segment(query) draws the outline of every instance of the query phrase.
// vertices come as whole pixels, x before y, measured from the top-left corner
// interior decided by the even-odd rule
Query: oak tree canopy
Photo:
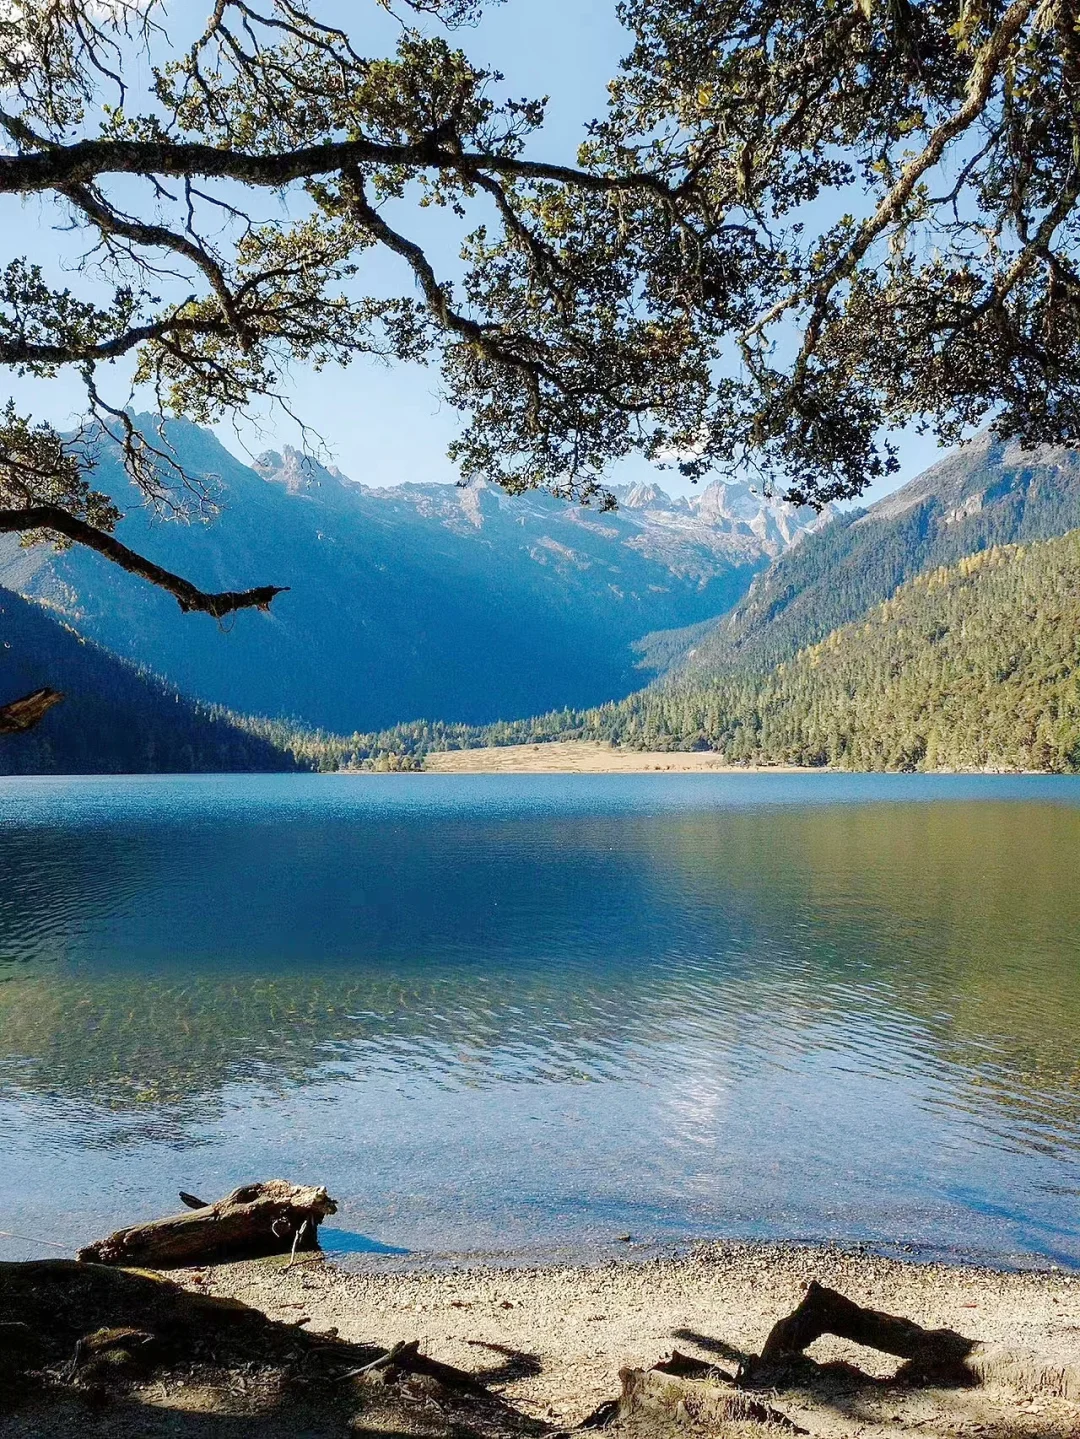
[[[984,420],[1027,443],[1080,440],[1080,275],[1076,269],[1080,188],[1080,6],[1058,0],[618,0],[628,50],[601,115],[584,116],[577,155],[548,153],[543,99],[507,97],[504,80],[469,61],[469,34],[485,0],[393,0],[401,22],[395,54],[366,56],[360,40],[326,21],[319,0],[216,0],[207,22],[188,34],[189,8],[178,0],[0,0],[0,191],[7,234],[61,221],[83,242],[81,264],[58,285],[38,234],[0,271],[0,365],[45,382],[70,367],[86,386],[88,426],[73,437],[10,404],[0,417],[0,532],[91,548],[174,594],[183,608],[217,615],[272,601],[272,585],[210,595],[136,554],[113,535],[121,513],[93,484],[93,448],[107,436],[146,499],[165,510],[206,503],[161,438],[131,421],[124,386],[148,386],[161,413],[207,423],[276,394],[287,404],[285,365],[340,366],[365,355],[431,363],[463,423],[451,450],[461,474],[607,504],[604,474],[632,452],[693,475],[747,464],[775,491],[815,504],[854,494],[895,466],[888,431],[914,421],[949,441]],[[438,207],[459,231],[460,256],[433,253],[416,238],[419,207]],[[380,247],[400,263],[398,293],[365,289],[365,266]]]

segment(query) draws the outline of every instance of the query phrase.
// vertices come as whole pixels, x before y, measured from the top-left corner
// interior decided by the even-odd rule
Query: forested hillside
[[[841,516],[778,558],[754,583],[744,600],[705,632],[693,632],[672,670],[703,679],[742,668],[762,673],[888,598],[902,582],[928,569],[950,564],[990,546],[1051,538],[1080,525],[1080,456],[1076,451],[1046,447],[1025,451],[983,434],[867,510]],[[669,650],[677,654],[679,647],[668,637]]]
[[[1080,531],[1026,547],[993,547],[912,580],[860,622],[840,629],[763,678],[747,675],[722,677],[711,687],[682,686],[647,692],[597,714],[590,727],[628,744],[662,748],[714,747],[735,762],[828,765],[857,769],[978,768],[1072,771],[1080,769]]]
[[[61,690],[66,697],[29,733],[0,736],[0,774],[162,772],[279,771],[297,768],[292,757],[265,738],[242,729],[227,716],[180,696],[169,684],[118,659],[82,637],[40,607],[0,587],[0,693],[6,701],[46,685]]]
[[[425,750],[585,737],[643,749],[716,749],[734,763],[822,766],[869,770],[958,769],[1080,771],[1080,529],[1060,538],[1027,546],[995,546],[914,578],[857,623],[839,629],[765,675],[738,671],[703,683],[686,676],[674,684],[652,687],[618,704],[474,730],[443,725],[407,726],[353,743],[354,754],[412,756]]]

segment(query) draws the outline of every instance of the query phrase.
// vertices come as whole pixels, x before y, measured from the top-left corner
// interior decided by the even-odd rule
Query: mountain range
[[[673,499],[654,485],[622,488],[616,513],[586,511],[541,494],[512,498],[491,487],[409,484],[374,490],[287,448],[242,466],[209,433],[182,423],[168,432],[183,466],[215,487],[223,512],[214,524],[162,524],[138,510],[120,527],[130,543],[211,589],[292,580],[269,616],[245,612],[223,629],[201,616],[179,616],[172,600],[81,550],[0,548],[0,580],[38,603],[0,589],[0,680],[6,695],[50,683],[79,699],[49,713],[35,735],[4,743],[0,766],[23,768],[271,768],[389,760],[415,764],[427,749],[589,736],[647,748],[718,748],[734,759],[911,767],[934,763],[1069,766],[1080,757],[1072,700],[1080,606],[1068,540],[1043,552],[1038,543],[1080,528],[1080,454],[1062,449],[1021,450],[983,435],[868,509],[816,516],[764,500],[744,486],[715,484],[689,499]],[[124,481],[107,457],[98,476],[119,495]],[[990,750],[972,739],[985,715]]]
[[[1080,771],[1080,529],[1063,536],[1026,545],[995,546],[972,553],[951,566],[928,570],[900,586],[892,597],[766,673],[734,669],[705,684],[658,687],[594,712],[582,732],[643,748],[709,748],[735,763],[828,766],[861,770],[963,769]]]
[[[268,614],[242,611],[222,626],[205,615],[180,615],[174,600],[83,549],[21,548],[13,536],[0,541],[0,584],[34,600],[116,656],[153,671],[192,699],[336,731],[372,729],[422,714],[475,723],[560,705],[585,706],[621,697],[650,679],[649,665],[666,662],[667,650],[654,651],[648,636],[714,619],[740,600],[757,573],[825,520],[753,494],[746,486],[715,483],[690,499],[672,499],[655,485],[625,487],[613,514],[571,505],[539,492],[514,498],[493,487],[408,483],[391,488],[369,488],[290,450],[267,451],[249,467],[232,456],[211,433],[185,421],[164,430],[181,466],[210,487],[221,510],[214,522],[163,522],[145,507],[129,508],[134,494],[107,447],[92,479],[129,511],[118,532],[128,545],[207,589],[234,589],[262,583],[289,585]]]

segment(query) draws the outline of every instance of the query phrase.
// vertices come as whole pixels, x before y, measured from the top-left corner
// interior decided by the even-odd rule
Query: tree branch
[[[275,188],[289,183],[367,165],[458,171],[465,169],[502,174],[523,179],[546,180],[600,192],[648,191],[672,203],[681,197],[656,174],[600,175],[572,167],[495,153],[453,151],[431,143],[389,144],[364,139],[332,142],[271,154],[251,154],[197,142],[101,140],[86,140],[30,154],[0,157],[0,193],[42,192],[88,183],[106,174],[153,175],[231,179],[255,187]]]
[[[41,343],[23,339],[0,339],[0,365],[42,364],[47,365],[94,363],[118,358],[148,341],[161,340],[173,335],[222,336],[230,333],[232,327],[224,321],[175,315],[139,325],[101,342],[82,344]]]
[[[35,531],[49,531],[94,550],[127,571],[167,591],[176,598],[182,611],[206,613],[219,618],[245,608],[268,609],[273,598],[289,587],[264,586],[238,592],[207,593],[135,552],[112,536],[54,505],[37,505],[21,509],[0,510],[0,533],[23,533]]]
[[[460,337],[491,362],[520,375],[529,395],[528,418],[535,431],[539,432],[543,402],[542,382],[566,397],[573,397],[574,389],[559,372],[557,366],[540,357],[552,355],[552,347],[539,335],[532,336],[513,332],[491,324],[482,324],[454,309],[426,254],[420,245],[393,229],[368,199],[361,174],[353,170],[342,177],[354,214],[379,242],[402,257],[410,265],[428,310],[445,330]],[[644,413],[649,407],[649,403],[621,400],[612,388],[597,384],[592,388],[614,408],[630,416]],[[480,179],[475,173],[470,180]]]
[[[406,260],[413,272],[428,308],[443,328],[467,341],[490,360],[517,371],[522,377],[530,393],[530,413],[534,424],[538,424],[541,399],[540,380],[545,379],[557,384],[557,379],[546,366],[508,350],[496,333],[453,309],[425,253],[419,245],[392,229],[367,198],[362,176],[355,169],[343,176],[351,204],[357,217],[380,242]]]
[[[63,694],[45,686],[21,698],[0,706],[0,735],[26,733],[37,725],[51,707],[63,700]]]
[[[120,236],[141,245],[166,249],[187,259],[205,275],[220,305],[243,350],[250,348],[250,338],[236,311],[235,300],[219,264],[201,245],[160,225],[142,222],[122,214],[107,204],[87,186],[72,184],[61,188],[61,192],[95,224],[103,236]]]

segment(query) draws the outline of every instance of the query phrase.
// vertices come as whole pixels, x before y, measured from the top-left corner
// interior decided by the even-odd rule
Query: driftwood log
[[[218,1201],[160,1219],[127,1227],[78,1251],[79,1261],[156,1268],[178,1267],[228,1259],[318,1249],[318,1225],[338,1208],[324,1187],[303,1187],[276,1179],[240,1187]],[[189,1204],[194,1196],[183,1196]]]
[[[50,688],[41,688],[19,699],[0,705],[0,735],[25,733],[36,726],[48,710],[64,698],[63,694]]]

